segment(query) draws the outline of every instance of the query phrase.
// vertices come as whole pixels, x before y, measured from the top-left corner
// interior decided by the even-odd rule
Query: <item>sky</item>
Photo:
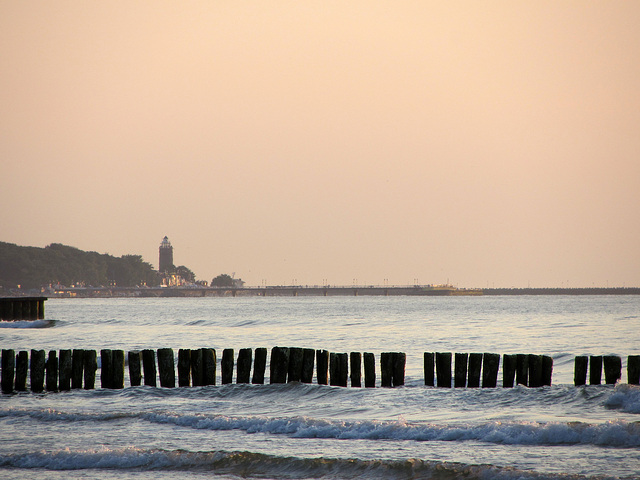
[[[266,1],[0,1],[0,241],[39,247],[58,243],[117,256],[136,253],[158,268],[158,246],[166,234],[174,247],[174,264],[188,266],[203,281],[225,272],[254,285],[452,284],[461,287],[548,287],[640,286],[640,2],[580,1]]]

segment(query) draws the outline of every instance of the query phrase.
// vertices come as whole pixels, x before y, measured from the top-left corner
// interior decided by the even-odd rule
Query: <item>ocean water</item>
[[[405,387],[380,388],[370,389],[297,383],[274,385],[220,385],[220,366],[216,386],[181,388],[129,387],[127,372],[124,390],[77,390],[57,393],[0,395],[0,479],[69,479],[270,478],[517,479],[640,478],[640,387],[626,385],[626,357],[640,352],[640,296],[544,296],[540,297],[283,297],[168,299],[48,299],[45,321],[0,323],[0,347],[18,350],[84,348],[129,350],[170,347],[179,348],[215,347],[220,361],[222,349],[251,347],[296,346],[340,352],[374,352],[378,368],[380,352],[401,351],[407,354]],[[554,358],[553,385],[541,388],[449,389],[424,386],[423,355],[425,351],[547,354]],[[573,387],[574,356],[614,354],[623,357],[622,382],[616,385]]]

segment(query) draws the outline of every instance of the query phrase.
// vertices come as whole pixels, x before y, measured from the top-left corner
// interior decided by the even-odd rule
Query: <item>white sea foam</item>
[[[306,478],[386,478],[391,479],[422,478],[454,480],[460,478],[468,480],[480,479],[527,480],[580,480],[588,477],[564,474],[556,475],[488,465],[467,465],[458,463],[429,461],[417,459],[399,460],[367,460],[314,457],[307,458],[285,457],[248,452],[227,452],[223,451],[201,452],[191,452],[183,450],[147,450],[133,447],[112,449],[104,447],[98,449],[80,450],[65,449],[49,452],[44,451],[25,454],[0,455],[0,468],[25,469],[43,469],[52,471],[67,470],[97,470],[206,471],[214,475],[229,474],[244,477],[301,479]],[[601,480],[617,477],[597,477]]]
[[[405,422],[390,422],[370,421],[348,422],[321,420],[304,417],[282,418],[242,417],[219,416],[209,417],[197,415],[182,416],[163,414],[146,414],[142,417],[150,422],[169,423],[189,428],[215,430],[242,430],[248,433],[264,433],[302,438],[386,440],[437,441],[478,441],[490,443],[513,445],[568,445],[581,444],[629,448],[640,447],[640,424],[621,421],[613,421],[600,424],[590,424],[579,422],[565,423],[553,422],[549,423],[527,422],[491,422],[480,425],[441,425],[409,424]]]
[[[49,328],[55,326],[56,320],[17,320],[15,321],[4,321],[0,322],[0,328],[15,329],[40,328]]]
[[[611,396],[605,401],[605,405],[607,408],[618,409],[627,413],[640,414],[640,386],[624,384],[616,385],[615,390]]]

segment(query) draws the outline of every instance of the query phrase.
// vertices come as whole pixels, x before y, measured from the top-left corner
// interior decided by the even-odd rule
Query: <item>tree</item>
[[[181,265],[182,266],[178,266],[175,270],[175,273],[181,277],[188,283],[195,283],[195,275],[190,269],[185,266]]]
[[[233,278],[227,274],[222,274],[212,279],[210,286],[215,287],[232,287],[236,284]]]

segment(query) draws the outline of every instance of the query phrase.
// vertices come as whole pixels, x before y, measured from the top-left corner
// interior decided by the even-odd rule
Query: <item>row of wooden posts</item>
[[[0,320],[12,321],[21,320],[37,320],[45,318],[45,297],[0,297]]]
[[[95,388],[98,354],[95,350],[70,349],[57,351],[51,350],[46,358],[44,350],[31,350],[30,361],[28,351],[2,350],[2,392],[27,391],[27,376],[30,371],[30,389],[34,392]],[[268,383],[312,382],[315,367],[317,384],[347,387],[349,379],[352,387],[362,387],[362,373],[364,369],[364,387],[376,387],[376,363],[374,353],[331,353],[327,351],[293,347],[272,347]],[[176,387],[176,365],[173,348],[162,348],[157,350],[129,351],[125,363],[125,350],[100,350],[101,368],[100,380],[102,388],[120,389],[125,387],[125,364],[129,366],[129,382],[131,386],[145,385],[156,387],[158,378],[161,387]],[[441,387],[496,388],[501,355],[490,353],[474,353],[424,352],[424,385]],[[553,359],[547,355],[515,354],[502,356],[503,376],[502,387],[510,388],[517,384],[532,387],[551,385]],[[267,348],[239,349],[236,359],[233,349],[224,349],[220,363],[221,384],[233,383],[234,366],[236,371],[236,383],[264,384],[267,361]],[[178,349],[177,366],[177,383],[178,387],[216,385],[217,356],[214,348]],[[621,378],[621,358],[616,356],[593,356],[575,358],[575,385],[586,384],[587,361],[590,361],[590,384],[600,384],[603,363],[606,383],[614,383]],[[380,386],[391,387],[404,385],[407,354],[399,352],[385,352],[380,354]],[[628,356],[629,384],[640,384],[640,356]]]

